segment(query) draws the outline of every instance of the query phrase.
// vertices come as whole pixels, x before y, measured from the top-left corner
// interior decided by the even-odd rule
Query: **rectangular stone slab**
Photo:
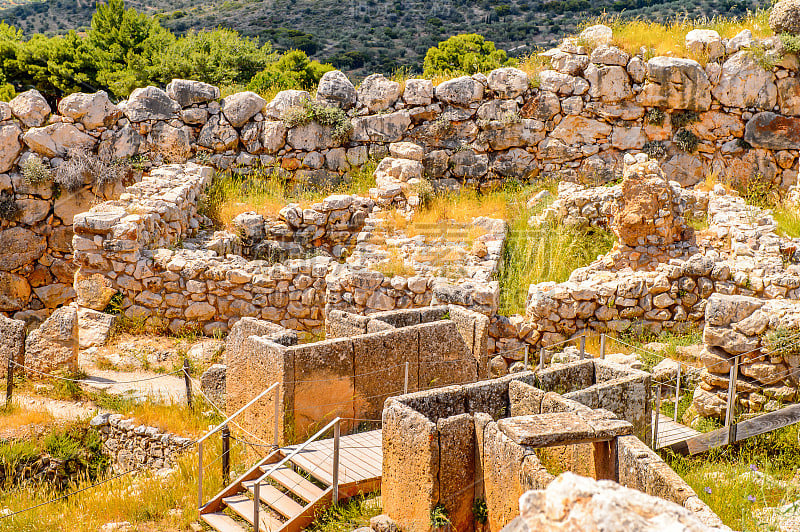
[[[517,444],[536,448],[579,443],[594,441],[598,441],[595,431],[588,423],[575,414],[571,413],[550,413],[546,414],[523,416],[498,420],[498,426],[503,433]]]

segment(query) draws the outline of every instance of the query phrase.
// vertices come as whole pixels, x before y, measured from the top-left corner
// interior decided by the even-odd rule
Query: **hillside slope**
[[[161,0],[131,0],[127,4],[141,11],[163,15],[162,24],[176,32],[220,26],[233,28],[246,35],[273,42],[278,49],[301,48],[315,58],[328,61],[354,75],[363,75],[373,72],[389,73],[403,66],[419,71],[426,50],[453,34],[479,32],[516,56],[536,46],[551,44],[561,35],[574,29],[578,21],[604,12],[632,17],[638,16],[660,20],[685,13],[691,17],[722,15],[744,15],[747,10],[768,4],[770,0],[704,0],[693,2],[686,0],[558,0],[547,2],[538,0]],[[23,0],[0,0],[0,18],[30,34],[37,32],[54,34],[87,26],[94,10],[94,2],[61,0],[33,1],[19,4]]]

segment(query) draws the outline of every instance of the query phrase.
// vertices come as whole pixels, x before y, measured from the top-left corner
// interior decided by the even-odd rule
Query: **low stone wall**
[[[91,420],[90,426],[98,431],[103,441],[103,450],[111,457],[114,470],[121,472],[142,467],[154,469],[161,469],[175,466],[179,454],[187,449],[192,442],[190,439],[163,432],[156,428],[137,424],[120,414],[100,414]]]
[[[648,419],[649,375],[599,361],[584,361],[555,367],[542,373],[522,372],[497,379],[412,393],[387,400],[383,412],[383,445],[384,459],[382,494],[384,511],[405,529],[413,531],[428,530],[430,512],[441,504],[456,529],[469,531],[478,528],[472,513],[474,500],[485,501],[488,512],[488,530],[499,530],[518,514],[517,500],[526,490],[545,488],[553,478],[543,463],[601,478],[612,478],[633,487],[657,494],[692,510],[706,523],[713,525],[721,522],[697,497],[686,483],[634,436],[624,436],[635,429],[628,420],[618,419],[612,409],[637,422]],[[547,434],[535,442],[520,437],[520,431],[538,423],[539,415],[555,439],[547,442]],[[615,371],[627,371],[640,385],[632,394],[616,387]],[[578,389],[568,393],[577,400],[536,387],[543,383],[558,388],[570,386]],[[570,418],[574,413],[576,426],[560,426],[553,420]],[[637,443],[650,453],[633,453],[634,443],[619,444],[623,440]],[[598,438],[618,441],[617,446],[600,443],[586,443]],[[614,371],[595,377],[595,367]],[[595,378],[606,378],[605,387],[592,384]],[[587,400],[602,403],[600,408],[578,402]],[[565,439],[575,444],[550,446]],[[623,405],[630,398],[630,409]]]
[[[447,306],[424,311],[425,319],[408,320],[396,327],[380,318],[369,319],[369,332],[298,345],[282,345],[274,341],[274,332],[260,336],[251,321],[239,322],[233,327],[226,352],[227,363],[226,388],[228,411],[234,411],[274,382],[281,384],[276,397],[265,398],[250,417],[245,419],[248,430],[265,438],[272,438],[275,424],[279,426],[279,438],[300,440],[334,417],[343,417],[343,430],[350,430],[360,423],[354,419],[378,420],[385,399],[403,392],[405,381],[405,364],[408,363],[408,389],[413,390],[477,380],[479,369],[487,360],[474,345],[476,329],[485,328],[485,316],[462,309],[454,310],[458,318],[449,319]],[[339,322],[362,323],[364,317],[339,313]],[[274,400],[279,400],[280,419],[274,420]],[[402,313],[408,319],[413,313]]]
[[[695,390],[693,405],[699,415],[722,418],[726,415],[730,372],[735,356],[740,357],[736,388],[736,405],[740,412],[754,413],[775,411],[789,403],[797,402],[800,398],[800,349],[796,346],[800,340],[800,302],[781,299],[767,300],[750,297],[736,297],[714,294],[706,307],[706,319],[703,337],[705,345],[700,357],[705,369],[700,376],[700,383]]]

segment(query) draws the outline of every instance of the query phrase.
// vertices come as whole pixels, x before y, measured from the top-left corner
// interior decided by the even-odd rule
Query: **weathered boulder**
[[[60,101],[58,105],[58,109],[59,113],[81,123],[88,129],[95,129],[99,127],[110,126],[122,115],[122,111],[115,105],[110,100],[105,91],[99,91],[92,94],[82,93],[74,93],[67,96]]]
[[[104,310],[108,305],[113,297],[116,293],[109,280],[101,274],[96,274],[86,275],[79,271],[75,275],[74,286],[76,290],[78,298],[78,303],[81,307],[85,307],[99,311]]]
[[[473,103],[482,99],[484,91],[484,84],[470,76],[461,76],[441,83],[434,88],[435,95],[438,100],[458,106],[466,107]]]
[[[613,29],[603,24],[596,24],[598,25],[593,25],[586,28],[579,34],[578,41],[589,43],[591,46],[596,47],[606,44],[610,44],[613,38]]]
[[[223,409],[226,407],[226,375],[227,367],[222,364],[214,364],[202,374],[200,379],[201,389],[205,395],[209,397],[213,403]]]
[[[44,127],[34,127],[25,132],[23,136],[23,141],[32,151],[49,158],[66,156],[71,149],[91,150],[97,142],[95,138],[79,130],[74,124],[64,123],[55,123]]]
[[[452,174],[457,177],[476,179],[483,177],[488,171],[488,155],[476,153],[474,150],[468,149],[456,153],[451,156],[450,161]]]
[[[234,94],[223,99],[221,105],[221,110],[231,125],[237,128],[241,127],[249,120],[263,109],[267,102],[257,94],[251,91],[246,91]]]
[[[787,77],[777,81],[777,83],[780,111],[782,115],[800,116],[800,80],[796,77]]]
[[[747,142],[756,147],[778,150],[789,149],[796,149],[800,144],[800,118],[792,118],[783,116],[770,112],[762,112],[757,114],[746,124],[744,137]]]
[[[48,373],[59,370],[76,371],[79,348],[78,333],[78,314],[75,306],[67,306],[56,309],[51,315],[40,327],[29,334],[25,346],[25,365],[34,370]],[[37,373],[29,372],[29,377],[34,378],[40,377]]]
[[[697,386],[693,395],[693,399],[692,403],[698,414],[703,417],[713,417],[720,418],[725,414],[727,407],[726,401],[718,395],[712,392],[707,391],[700,386]]]
[[[0,231],[0,270],[7,271],[13,271],[27,264],[35,263],[43,254],[47,247],[47,243],[45,237],[22,227],[18,226]]]
[[[487,77],[488,87],[500,98],[515,98],[522,95],[527,91],[529,84],[529,77],[524,71],[511,67],[505,67],[491,71]]]
[[[753,40],[753,36],[751,30],[745,29],[729,40],[726,45],[726,54],[731,55],[737,52],[743,48],[748,48],[752,46]]]
[[[285,90],[279,92],[264,108],[262,112],[267,119],[275,120],[279,120],[287,109],[294,107],[300,107],[306,102],[311,102],[311,96],[307,91],[301,90]]]
[[[606,65],[615,65],[625,67],[627,66],[631,58],[629,54],[620,49],[615,46],[607,45],[601,45],[594,49],[591,54],[590,59],[592,63]]]
[[[656,107],[702,111],[708,110],[711,104],[711,86],[707,75],[699,63],[690,59],[677,58],[660,56],[650,59],[647,63],[646,83],[637,99],[642,105]]]
[[[411,124],[411,118],[407,110],[402,110],[393,113],[376,115],[356,118],[352,120],[353,128],[351,135],[351,140],[364,142],[368,141],[377,142],[394,142],[400,140],[405,132]]]
[[[31,295],[31,288],[25,277],[4,271],[0,271],[0,311],[9,312],[23,309],[29,302]]]
[[[287,129],[283,122],[279,121],[268,120],[261,122],[252,122],[245,125],[241,131],[241,140],[248,152],[253,153],[266,153],[271,154],[275,153],[286,144]]]
[[[127,102],[124,106],[124,112],[127,118],[132,122],[139,122],[147,120],[168,120],[176,116],[181,108],[179,104],[168,96],[164,90],[153,86],[135,89],[131,94]]]
[[[345,110],[352,108],[356,104],[357,98],[357,94],[355,88],[345,74],[338,70],[325,72],[321,79],[317,90],[316,101],[322,105],[338,107]]]
[[[366,107],[368,111],[372,113],[381,111],[390,108],[399,98],[401,94],[401,89],[400,84],[394,81],[386,79],[382,74],[373,74],[366,77],[358,89],[357,94],[358,101]]]
[[[99,347],[105,345],[109,338],[115,321],[114,315],[85,308],[78,309],[78,325],[79,329],[78,336],[80,349],[85,349],[91,347]]]
[[[307,151],[312,151],[331,147],[335,144],[332,138],[332,128],[329,126],[323,126],[316,122],[310,122],[310,123],[288,129],[286,141],[293,149]]]
[[[224,116],[218,115],[214,115],[205,124],[198,135],[197,144],[204,147],[211,149],[216,152],[222,152],[236,148],[239,141],[239,136],[237,132],[225,118]]]
[[[561,140],[568,144],[595,144],[600,139],[609,136],[612,132],[612,128],[609,124],[580,116],[570,115],[561,120],[549,137]]]
[[[192,154],[191,139],[188,132],[183,128],[175,127],[165,122],[159,122],[153,128],[151,132],[152,143],[155,151],[163,156],[170,162],[185,162]]]
[[[622,66],[612,66],[596,65],[593,63],[588,65],[584,73],[585,78],[588,80],[590,85],[589,94],[592,98],[596,98],[608,102],[614,102],[626,99],[632,94],[631,89],[630,80],[626,71]]]
[[[410,79],[405,81],[405,89],[403,93],[403,100],[406,104],[413,105],[429,105],[432,101],[434,93],[434,88],[431,80],[421,79]]]
[[[764,301],[753,297],[738,295],[714,294],[708,300],[705,309],[705,320],[708,325],[721,327],[725,327],[733,323],[738,323],[747,318],[763,306]]]
[[[177,102],[182,107],[188,107],[193,104],[198,104],[208,102],[220,98],[220,92],[219,88],[204,82],[181,79],[174,79],[166,86],[166,92],[169,97]]]
[[[626,487],[609,480],[596,480],[566,472],[560,475],[544,489],[529,491],[520,498],[520,515],[530,531],[569,532],[576,531],[593,532],[619,530],[630,532],[649,532],[655,530],[672,530],[690,532],[721,532],[722,529],[705,525],[695,513],[679,504]]]
[[[720,34],[714,30],[700,29],[695,29],[688,32],[685,38],[685,43],[686,47],[691,53],[704,56],[709,60],[713,61],[721,57],[725,54],[725,49]]]
[[[712,90],[713,96],[725,106],[742,108],[755,107],[770,110],[774,107],[777,101],[777,91],[774,74],[765,70],[757,61],[751,51],[743,50],[730,57],[723,65],[718,83]]]
[[[101,141],[99,149],[99,153],[111,159],[123,159],[138,154],[139,148],[144,140],[142,136],[130,125],[127,125],[115,131],[112,137],[109,139]]]
[[[5,376],[8,368],[7,360],[11,359],[20,365],[24,362],[25,332],[25,324],[23,321],[11,319],[4,316],[0,315],[0,376]]]
[[[15,123],[0,125],[0,172],[7,172],[12,168],[22,150],[22,144],[19,138],[22,132],[19,126]]]
[[[26,127],[38,127],[44,124],[48,116],[51,112],[51,109],[45,98],[36,89],[31,89],[18,95],[9,102],[10,109],[14,116],[20,120]]]
[[[800,0],[780,0],[773,5],[769,18],[769,25],[776,35],[783,33],[789,33],[795,35],[800,34]]]

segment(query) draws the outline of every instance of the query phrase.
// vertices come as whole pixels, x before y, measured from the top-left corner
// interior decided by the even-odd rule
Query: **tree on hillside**
[[[427,51],[424,61],[424,75],[433,76],[440,74],[471,74],[488,71],[503,66],[514,64],[514,60],[508,58],[504,50],[495,48],[494,42],[486,40],[482,35],[474,34],[464,34],[453,36],[433,47]]]
[[[275,89],[281,90],[295,88],[309,90],[315,88],[324,73],[333,70],[333,66],[316,61],[310,61],[306,53],[300,50],[289,50],[277,62],[255,75],[247,86],[248,89],[261,94],[266,94]]]

